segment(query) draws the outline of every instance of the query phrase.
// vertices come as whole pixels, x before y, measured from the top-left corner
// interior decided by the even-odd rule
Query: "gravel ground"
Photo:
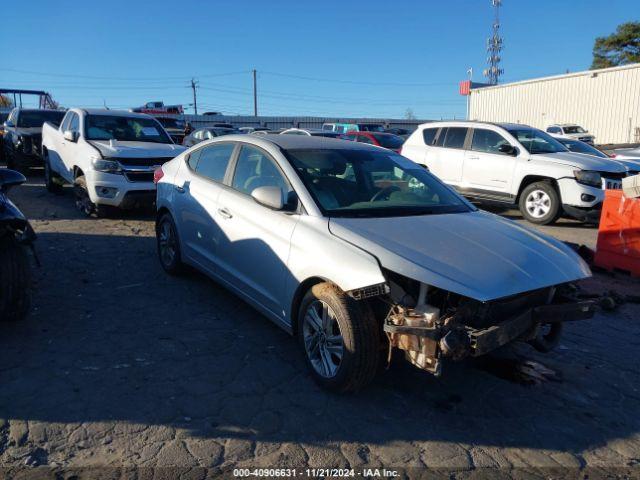
[[[96,467],[90,476],[117,467],[171,467],[177,470],[150,469],[150,473],[195,478],[204,474],[239,467],[373,467],[402,468],[409,477],[417,476],[425,466],[442,475],[468,476],[499,466],[502,473],[545,476],[554,469],[594,468],[593,472],[640,473],[640,378],[638,356],[640,344],[640,308],[635,304],[568,326],[559,349],[543,357],[525,346],[521,353],[558,373],[559,379],[530,387],[498,376],[505,371],[485,370],[469,362],[445,365],[443,377],[437,379],[403,363],[393,364],[372,387],[359,395],[341,396],[326,393],[314,384],[304,367],[302,356],[293,339],[233,295],[197,273],[174,279],[164,274],[156,258],[152,213],[138,212],[111,219],[85,219],[74,209],[70,190],[61,196],[48,195],[37,176],[12,192],[12,198],[33,221],[42,268],[36,268],[33,312],[25,322],[0,325],[0,468],[25,473],[24,466],[54,466],[70,470]],[[595,242],[595,230],[568,221],[548,230],[562,238]],[[610,288],[639,292],[639,282],[599,275],[587,285],[595,292]]]

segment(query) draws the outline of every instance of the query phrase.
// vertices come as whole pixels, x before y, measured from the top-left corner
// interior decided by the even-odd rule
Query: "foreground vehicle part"
[[[377,370],[380,353],[379,327],[367,302],[357,302],[335,286],[327,283],[321,283],[311,288],[302,300],[298,321],[298,334],[304,350],[307,363],[314,378],[321,385],[331,390],[346,392],[359,390],[373,379]]]
[[[31,295],[31,268],[27,250],[31,247],[36,236],[27,220],[17,208],[6,196],[6,192],[12,187],[25,182],[25,177],[19,173],[11,170],[0,170],[0,320],[7,321],[14,321],[24,318],[29,311]]]
[[[480,211],[428,171],[392,151],[356,142],[292,134],[288,135],[233,135],[202,142],[156,170],[158,221],[156,231],[159,259],[168,274],[181,262],[198,269],[245,300],[286,331],[297,336],[313,378],[329,390],[357,391],[373,379],[385,347],[404,351],[409,362],[436,375],[442,371],[444,361],[482,355],[514,341],[534,341],[538,348],[549,349],[558,340],[557,329],[540,326],[592,316],[591,304],[578,302],[568,295],[566,285],[590,276],[588,265],[570,248],[557,240],[500,217]]]

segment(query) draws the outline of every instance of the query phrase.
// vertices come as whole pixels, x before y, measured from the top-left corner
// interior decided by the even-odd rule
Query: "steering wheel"
[[[392,185],[390,185],[377,192],[370,200],[372,202],[377,201],[381,199],[386,196],[388,198],[390,194],[396,191],[400,191],[401,190],[398,186]]]

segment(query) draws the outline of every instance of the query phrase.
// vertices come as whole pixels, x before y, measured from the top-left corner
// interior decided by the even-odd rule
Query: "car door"
[[[50,140],[52,144],[48,146],[49,163],[53,171],[66,176],[68,171],[64,165],[62,154],[63,156],[62,148],[63,146],[62,141],[66,142],[63,137],[64,131],[67,130],[72,116],[73,112],[68,111],[65,115],[60,125],[59,130],[55,135],[52,135]]]
[[[61,130],[59,137],[59,141],[60,165],[53,167],[59,174],[69,181],[73,181],[73,167],[79,164],[78,162],[86,159],[81,158],[81,154],[79,146],[77,142],[67,140],[64,136],[65,131],[75,132],[76,138],[79,138],[80,132],[80,120],[79,115],[75,112],[70,112],[68,120],[65,118],[66,123],[65,130]]]
[[[462,188],[490,195],[496,195],[510,199],[511,185],[517,159],[513,154],[505,153],[500,151],[501,146],[510,145],[509,141],[497,131],[481,128],[474,128],[472,134],[470,149],[465,152],[466,157],[464,163]]]
[[[433,173],[446,183],[457,186],[462,182],[462,175],[465,156],[465,147],[469,130],[467,127],[457,127],[453,126],[441,128],[435,143],[432,148],[427,150],[425,163]]]
[[[254,189],[264,186],[276,186],[281,188],[286,199],[292,190],[289,183],[273,158],[265,151],[255,146],[244,144],[238,153],[230,189],[226,189],[220,194],[217,216],[221,230],[219,246],[218,265],[226,280],[253,300],[282,319],[288,307],[284,298],[284,288],[288,273],[287,265],[291,237],[300,216],[295,212],[275,211],[256,202],[250,194]]]
[[[207,145],[192,152],[181,166],[174,180],[175,190],[173,202],[176,222],[184,255],[191,261],[212,274],[216,274],[216,257],[220,234],[218,208],[218,197],[224,188],[223,183],[236,145],[230,142]]]

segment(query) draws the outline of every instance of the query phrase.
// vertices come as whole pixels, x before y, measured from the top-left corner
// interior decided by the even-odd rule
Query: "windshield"
[[[21,111],[18,116],[17,127],[26,128],[42,127],[45,122],[50,122],[55,125],[58,126],[66,113],[63,111]]]
[[[392,152],[348,149],[300,149],[286,151],[285,153],[319,206],[326,215],[332,217],[381,217],[469,212],[473,210],[464,200],[420,166],[401,156]]]
[[[86,115],[85,120],[86,140],[105,140],[132,141],[158,143],[173,143],[170,138],[156,120],[150,118],[107,115]]]
[[[565,134],[573,134],[586,133],[586,130],[579,126],[566,126],[562,128],[564,129]]]
[[[185,125],[184,121],[172,118],[164,117],[156,117],[156,118],[165,128],[184,129]]]
[[[540,154],[564,152],[569,151],[560,142],[546,133],[534,128],[519,128],[515,129],[507,129],[508,132],[516,138],[529,153],[534,154]]]
[[[395,135],[389,134],[372,134],[373,136],[378,142],[380,146],[391,149],[398,149],[404,144],[404,139]]]
[[[606,154],[596,148],[589,145],[583,142],[575,140],[559,139],[559,142],[566,146],[571,152],[579,153],[588,154],[604,158],[609,158]]]

